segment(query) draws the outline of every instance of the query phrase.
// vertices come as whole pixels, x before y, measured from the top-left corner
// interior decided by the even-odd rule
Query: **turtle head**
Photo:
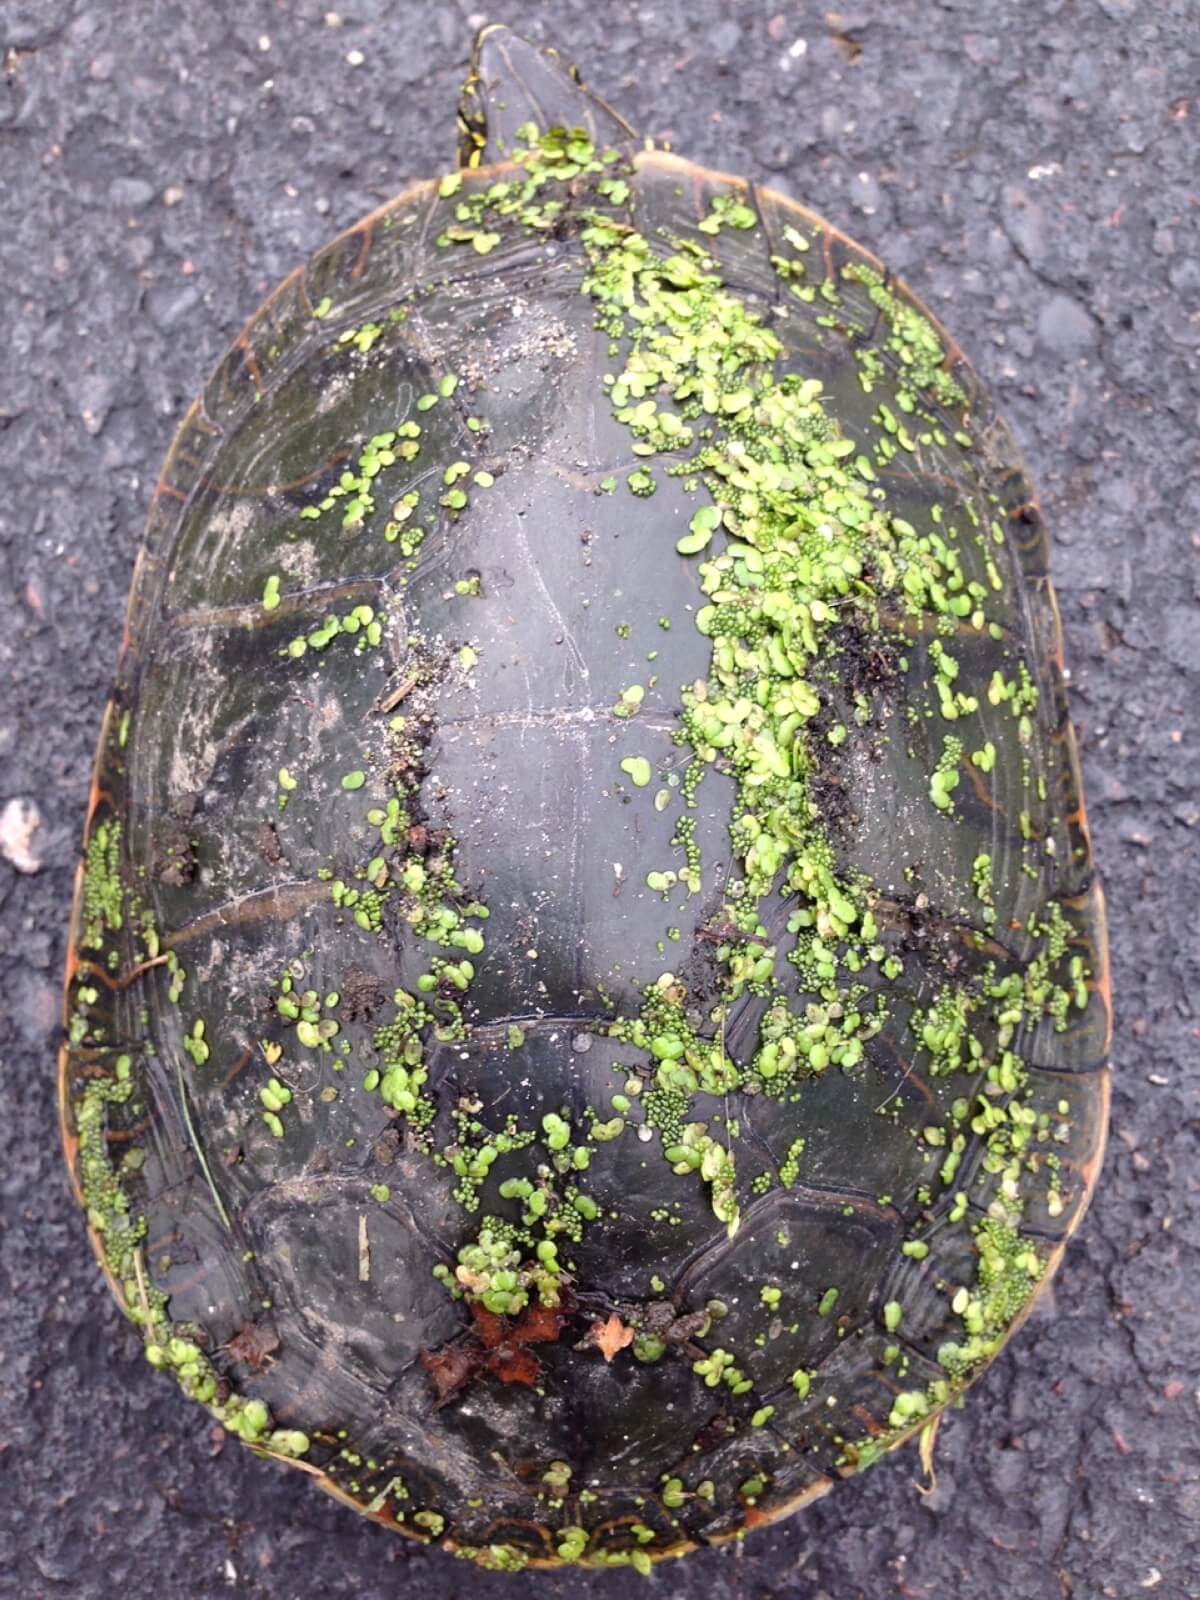
[[[483,26],[474,39],[470,67],[461,91],[458,116],[458,160],[460,167],[470,168],[503,161],[520,141],[518,130],[531,122],[541,131],[557,126],[584,131],[594,145],[635,146],[641,141],[620,115],[584,87],[577,69],[552,48],[535,46],[500,23]]]

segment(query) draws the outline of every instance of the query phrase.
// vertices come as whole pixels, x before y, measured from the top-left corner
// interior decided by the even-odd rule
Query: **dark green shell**
[[[581,97],[575,137],[507,130],[518,159],[414,187],[294,272],[254,318],[183,423],[154,496],[114,697],[104,724],[73,927],[62,1076],[65,1145],[103,1263],[156,1363],[257,1450],[297,1460],[369,1514],[494,1566],[561,1560],[632,1564],[724,1537],[821,1492],[927,1422],[998,1349],[1082,1216],[1104,1141],[1108,1023],[1103,915],[1085,830],[1042,521],[1012,441],[972,372],[921,307],[861,249],[780,196],[631,145]]]

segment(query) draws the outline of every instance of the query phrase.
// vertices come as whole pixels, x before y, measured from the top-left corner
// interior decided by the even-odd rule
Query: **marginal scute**
[[[285,369],[307,332],[312,308],[305,299],[302,273],[298,268],[283,282],[236,339],[205,387],[202,403],[204,416],[213,426],[224,429],[262,398],[277,369]]]
[[[863,1457],[879,1453],[889,1434],[898,1428],[892,1417],[897,1397],[902,1392],[921,1392],[946,1380],[939,1366],[923,1359],[914,1351],[900,1349],[892,1338],[879,1328],[842,1342],[828,1362],[814,1376],[807,1392],[801,1397],[792,1386],[778,1394],[772,1426],[797,1455],[826,1470],[847,1475],[857,1469]]]
[[[175,436],[162,469],[145,530],[143,553],[158,554],[158,537],[173,537],[177,527],[179,507],[202,481],[211,457],[220,444],[223,434],[221,426],[204,412],[201,402],[197,401],[189,408]]]
[[[1031,1149],[1037,1162],[1036,1178],[1025,1186],[1023,1226],[1045,1240],[1062,1241],[1074,1231],[1086,1207],[1094,1177],[1096,1149],[1103,1137],[1108,1115],[1107,1079],[1098,1072],[1072,1076],[1029,1067],[1029,1093],[1024,1106],[1037,1121],[1031,1126]],[[961,1175],[961,1186],[980,1211],[1004,1202],[1005,1172],[981,1150]]]
[[[1007,423],[997,415],[989,402],[988,411],[979,428],[978,446],[988,471],[991,490],[1004,527],[1005,537],[1019,561],[1026,578],[1031,581],[1047,576],[1049,568],[1048,534],[1019,450]]]
[[[429,266],[432,253],[423,243],[437,203],[435,185],[420,182],[321,248],[303,270],[304,294],[316,317],[336,324],[356,317],[366,306],[376,307],[382,299],[402,296],[421,280],[422,268]]]
[[[1098,884],[1094,880],[1081,895],[1052,902],[1047,909],[1057,923],[1064,950],[1052,973],[1054,980],[1073,996],[1070,1006],[1044,1013],[1021,1031],[1018,1046],[1019,1053],[1032,1066],[1082,1073],[1101,1071],[1106,1065],[1112,1013],[1108,993],[1108,962],[1106,925],[1103,898]]]

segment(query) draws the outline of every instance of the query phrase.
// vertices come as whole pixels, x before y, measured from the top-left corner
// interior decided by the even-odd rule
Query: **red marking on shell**
[[[872,1437],[876,1436],[883,1431],[882,1425],[866,1408],[857,1404],[851,1407],[851,1412],[862,1424],[867,1433]]]
[[[253,1052],[247,1047],[232,1065],[222,1081],[222,1086],[227,1087],[250,1063],[253,1058]]]
[[[351,272],[351,278],[356,281],[360,278],[364,270],[372,243],[373,223],[369,223],[358,230],[361,234],[359,246],[359,253]]]
[[[234,348],[240,349],[249,376],[256,389],[261,389],[262,385],[261,371],[247,336],[251,327],[256,325],[252,323],[234,342]]]
[[[106,1142],[110,1144],[116,1144],[128,1142],[140,1137],[152,1127],[152,1118],[147,1116],[128,1129],[106,1130],[105,1135]]]
[[[828,225],[822,224],[821,233],[822,258],[826,280],[834,279],[834,268],[832,254],[834,235],[833,231]]]

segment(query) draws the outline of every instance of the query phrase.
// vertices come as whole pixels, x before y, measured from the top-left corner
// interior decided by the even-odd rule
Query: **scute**
[[[552,135],[509,161],[415,187],[322,251],[266,303],[185,419],[155,495],[115,695],[103,727],[73,925],[62,1085],[67,1151],[102,1260],[157,1363],[256,1449],[306,1460],[330,1489],[373,1516],[495,1567],[570,1560],[637,1566],[779,1515],[909,1436],[989,1360],[1053,1268],[1088,1199],[1105,1136],[1108,1012],[1103,903],[1092,873],[1042,523],[1012,440],[958,350],[871,256],[783,198],[655,152],[602,154]],[[715,404],[675,394],[672,413],[710,457],[675,472],[657,379],[641,393],[630,344],[699,282],[712,321],[671,358]],[[868,519],[880,530],[839,600],[796,612],[797,561]],[[753,392],[703,364],[724,339],[771,343]],[[816,417],[802,473],[766,417],[779,394]],[[789,850],[758,903],[745,887],[751,852],[776,822]],[[779,753],[772,706],[796,684],[813,695]],[[728,519],[703,550],[687,546],[715,492]],[[805,621],[826,631],[800,667],[784,657]],[[745,603],[744,632],[715,633],[706,613]],[[503,209],[541,163],[573,169]],[[754,543],[762,506],[797,508]],[[777,812],[756,811],[749,770]]]
[[[206,385],[201,403],[205,420],[216,430],[227,429],[270,386],[278,372],[285,370],[295,348],[302,343],[310,325],[312,305],[305,295],[302,273],[298,270],[285,279],[232,346]]]

